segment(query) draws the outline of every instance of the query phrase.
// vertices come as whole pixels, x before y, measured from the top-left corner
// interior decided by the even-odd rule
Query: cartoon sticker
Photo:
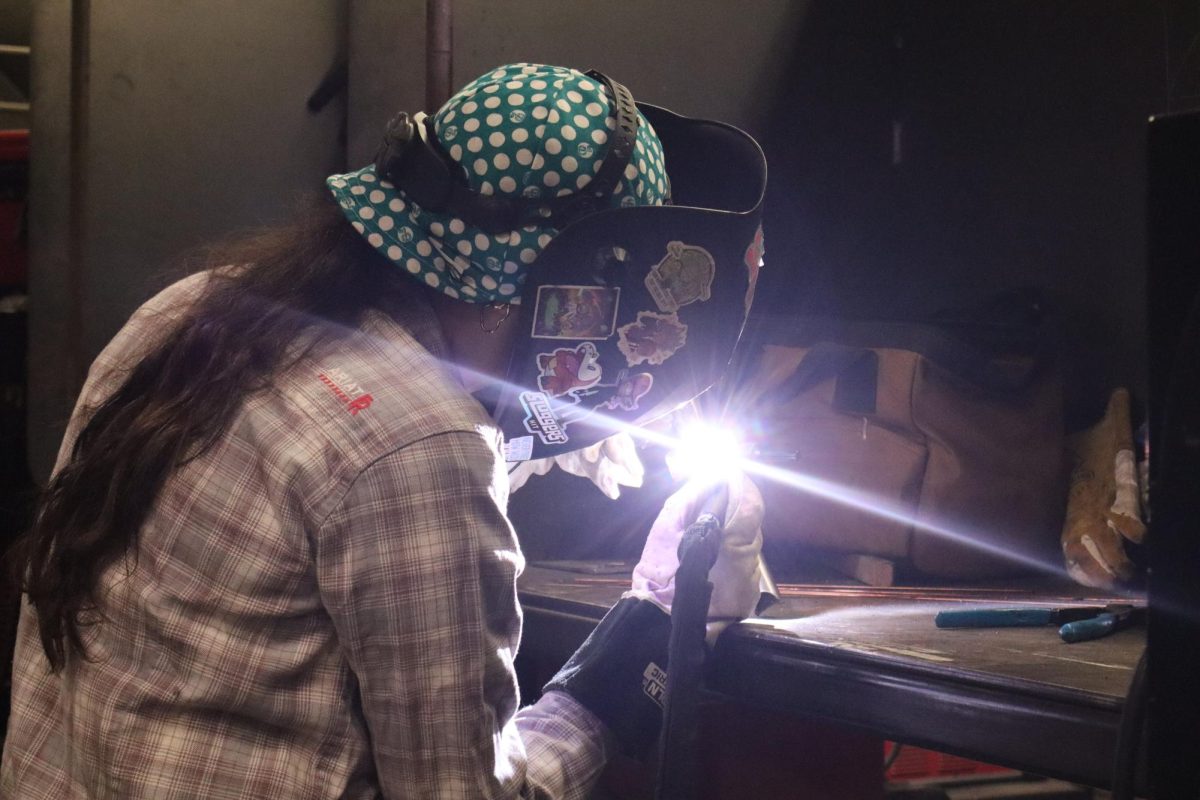
[[[645,285],[661,311],[672,312],[695,301],[707,301],[711,295],[711,286],[715,273],[715,262],[711,254],[701,247],[688,245],[677,240],[667,244],[667,253],[661,261],[649,271],[645,279]]]
[[[606,339],[613,334],[619,299],[619,288],[587,286],[564,286],[539,286],[535,308],[532,336],[536,338],[569,339]]]
[[[688,326],[680,321],[675,313],[661,314],[649,311],[639,311],[636,322],[627,324],[618,329],[619,338],[618,347],[626,357],[629,366],[634,366],[646,362],[659,366],[685,344]]]
[[[615,393],[598,407],[613,411],[632,411],[638,409],[639,400],[649,392],[653,384],[653,375],[643,372],[630,375],[628,370],[621,370],[618,374]]]
[[[758,225],[753,241],[748,246],[744,255],[744,262],[747,267],[749,283],[745,298],[745,307],[748,314],[752,305],[757,282],[765,253],[765,246],[762,226]]]
[[[536,436],[546,445],[563,444],[569,440],[565,427],[556,417],[549,397],[541,392],[531,392],[527,391],[519,393],[519,400],[526,414],[523,424],[527,431]]]
[[[598,362],[599,355],[595,345],[590,342],[584,342],[573,348],[565,347],[556,349],[550,353],[537,354],[537,363],[540,373],[538,377],[538,387],[551,396],[573,395],[597,384],[602,375],[602,370]]]

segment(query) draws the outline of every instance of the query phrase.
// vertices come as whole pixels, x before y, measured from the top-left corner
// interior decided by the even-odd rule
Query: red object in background
[[[6,130],[0,132],[0,290],[12,287],[24,288],[27,280],[27,250],[24,224],[25,218],[27,175],[29,152],[29,130]]]
[[[960,757],[923,749],[905,744],[896,758],[884,775],[888,781],[906,781],[923,779],[1006,773],[1019,774],[1017,770],[975,761]],[[889,757],[897,745],[893,742],[886,742],[885,751]]]
[[[0,130],[0,161],[11,162],[27,162],[29,151],[29,130]]]

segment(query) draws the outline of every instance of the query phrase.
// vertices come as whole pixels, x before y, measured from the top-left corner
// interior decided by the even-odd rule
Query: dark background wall
[[[1145,334],[1144,135],[1149,114],[1198,105],[1197,2],[1067,0],[982,2],[836,0],[811,4],[764,138],[772,166],[766,283],[779,290],[761,292],[772,311],[894,318],[921,317],[943,308],[971,305],[1003,289],[1031,285],[1043,291],[1065,341],[1069,419],[1078,426],[1100,411],[1109,388],[1124,384],[1143,395]]]
[[[972,307],[1005,290],[1031,286],[1041,294],[1064,374],[1067,424],[1075,429],[1095,421],[1114,386],[1130,387],[1139,406],[1145,401],[1145,127],[1150,114],[1200,106],[1200,2],[1025,0],[950,2],[943,0],[812,0],[795,31],[765,116],[745,122],[764,144],[770,166],[766,229],[767,253],[755,313],[919,320],[945,309]],[[514,496],[512,512],[529,556],[637,556],[644,531],[668,488],[663,481],[625,492],[615,511],[580,479],[553,473]]]
[[[762,311],[912,318],[1022,284],[1041,287],[1056,306],[1069,355],[1071,418],[1086,421],[1112,386],[1144,384],[1144,127],[1148,114],[1195,104],[1200,90],[1196,0],[749,0],[586,0],[456,0],[454,62],[457,83],[510,59],[560,61],[607,69],[645,98],[690,114],[711,114],[743,125],[763,141],[771,166],[767,264],[759,297]],[[419,0],[377,0],[238,3],[221,1],[85,3],[50,0],[33,4],[33,129],[30,318],[30,446],[34,475],[47,473],[79,379],[71,358],[86,365],[136,305],[155,289],[165,261],[209,237],[282,217],[298,192],[318,187],[325,173],[365,162],[392,112],[422,106],[424,3]],[[303,104],[334,60],[349,58],[349,97],[312,115]],[[70,44],[81,35],[87,45],[72,65]],[[72,19],[71,8],[91,8],[88,20]]]
[[[760,130],[770,115],[782,72],[788,67],[790,52],[812,4],[811,0],[613,0],[453,0],[453,83],[458,86],[500,64],[527,61],[601,69],[629,86],[636,97],[691,115],[705,115]],[[354,0],[350,17],[351,80],[348,158],[357,165],[374,155],[383,124],[397,109],[420,109],[424,101],[424,0]]]
[[[39,480],[48,474],[85,368],[138,304],[162,286],[169,264],[183,252],[213,238],[283,219],[297,196],[344,163],[339,140],[345,106],[338,101],[316,115],[304,103],[345,47],[345,4],[339,0],[210,0],[91,2],[40,0],[33,5],[32,138],[30,203],[29,368],[30,378],[29,439],[32,472]]]

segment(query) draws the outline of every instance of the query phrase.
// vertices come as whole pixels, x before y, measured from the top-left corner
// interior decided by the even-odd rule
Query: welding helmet
[[[625,424],[641,424],[670,411],[714,385],[728,365],[750,308],[763,250],[761,215],[766,176],[765,158],[756,142],[746,133],[720,122],[686,118],[653,106],[637,104],[661,140],[671,187],[671,204],[609,208],[575,220],[550,241],[531,266],[524,285],[519,321],[523,334],[514,351],[495,415],[506,436],[506,457],[510,460],[549,457],[589,446]]]
[[[762,254],[761,212],[767,171],[761,149],[748,134],[720,122],[687,118],[634,100],[627,89],[602,74],[535,65],[509,65],[472,82],[431,120],[423,115],[396,117],[373,166],[327,181],[349,219],[375,248],[433,288],[467,302],[511,302],[509,324],[521,326],[505,382],[484,399],[505,435],[506,459],[513,461],[550,457],[590,446],[626,424],[642,424],[695,397],[715,383],[729,363],[751,303]],[[490,135],[449,143],[448,127],[468,124],[462,115],[504,110],[479,108],[497,94],[537,91],[547,81],[561,91],[540,124],[569,126],[577,106],[601,113],[586,171],[593,177],[547,193],[544,176],[530,184],[504,187],[492,173],[498,161],[486,158]],[[546,169],[551,154],[544,144],[530,168]],[[507,117],[471,125],[473,133]],[[512,136],[494,138],[510,149]],[[531,112],[538,93],[522,105]],[[501,244],[510,253],[489,255]],[[474,244],[488,247],[484,258]]]

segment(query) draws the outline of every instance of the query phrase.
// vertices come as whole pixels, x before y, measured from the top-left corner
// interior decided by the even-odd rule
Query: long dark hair
[[[224,432],[247,395],[269,386],[273,374],[317,344],[354,327],[368,308],[386,308],[390,300],[421,289],[377,253],[346,222],[336,204],[324,197],[314,198],[292,222],[210,251],[198,266],[214,268],[203,294],[162,342],[136,363],[115,392],[92,410],[71,451],[42,494],[31,528],[14,549],[11,563],[37,614],[40,638],[52,670],[61,671],[70,652],[86,657],[81,628],[98,618],[97,588],[103,571],[136,547],[138,532],[171,470],[206,451]]]

